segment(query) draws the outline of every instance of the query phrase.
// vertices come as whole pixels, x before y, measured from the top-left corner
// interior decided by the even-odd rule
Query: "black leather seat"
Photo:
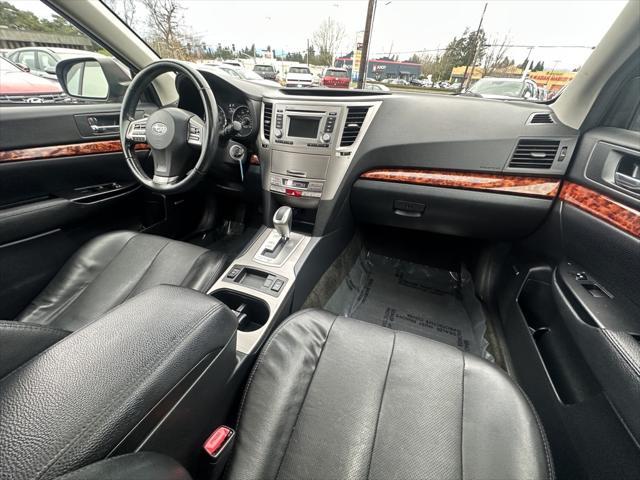
[[[502,371],[483,360],[432,340],[315,310],[307,310],[294,315],[272,335],[257,361],[242,403],[235,451],[228,473],[229,479],[463,479],[533,479],[553,477],[553,468],[543,429],[531,405],[521,391]]]
[[[74,331],[86,325],[129,298],[151,287],[161,284],[181,286],[204,292],[210,288],[226,267],[227,258],[224,254],[170,239],[131,231],[118,231],[99,236],[87,243],[72,256],[49,284],[28,306],[17,318],[18,321],[49,326],[68,331]]]

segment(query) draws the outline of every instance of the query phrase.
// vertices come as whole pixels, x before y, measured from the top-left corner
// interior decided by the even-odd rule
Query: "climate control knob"
[[[330,134],[326,133],[325,133],[321,136],[321,140],[326,143],[328,143],[329,142],[331,138]]]
[[[282,130],[280,129],[275,129],[275,130],[274,134],[276,138],[282,138],[283,134]]]

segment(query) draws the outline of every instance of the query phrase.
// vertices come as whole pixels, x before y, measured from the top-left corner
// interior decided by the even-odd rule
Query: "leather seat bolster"
[[[34,325],[13,321],[0,321],[0,379],[30,359],[34,357],[69,334],[69,332],[62,330],[39,325]]]
[[[205,292],[211,287],[220,276],[228,265],[228,260],[227,256],[215,251],[206,251],[198,256],[194,263],[182,282],[181,286],[194,289],[198,291]]]
[[[295,314],[279,326],[263,349],[249,378],[239,413],[243,434],[238,436],[234,450],[234,457],[243,458],[252,458],[251,462],[233,462],[231,478],[275,478],[279,464],[286,450],[288,440],[303,402],[322,350],[335,319],[335,315],[320,311],[308,310]],[[305,341],[297,348],[290,348],[301,339]]]
[[[51,478],[105,457],[128,432],[195,366],[204,358],[235,347],[236,318],[228,308],[213,298],[186,288],[159,285],[144,292],[112,310],[86,327],[70,335],[0,380],[0,390],[7,393],[0,397],[0,478]]]
[[[541,422],[531,403],[522,391],[516,387],[503,371],[474,356],[466,355],[465,360],[464,383],[464,405],[462,431],[463,470],[467,478],[543,478],[552,479],[555,475],[550,448]],[[522,454],[530,451],[541,452],[538,456]],[[499,451],[499,458],[494,454]]]

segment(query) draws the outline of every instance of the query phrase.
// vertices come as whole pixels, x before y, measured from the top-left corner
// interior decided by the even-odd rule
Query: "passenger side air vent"
[[[341,139],[340,146],[345,147],[353,145],[358,135],[366,117],[369,107],[360,107],[353,106],[349,107],[346,120]]]
[[[547,169],[551,168],[559,148],[560,140],[523,139],[519,141],[517,146],[509,163],[508,167],[515,168]]]
[[[263,128],[264,136],[268,141],[270,138],[271,125],[272,117],[272,110],[273,106],[272,103],[268,103],[264,102],[263,124]]]
[[[531,116],[528,123],[531,124],[553,124],[555,123],[551,116],[551,114],[547,113],[536,113]]]

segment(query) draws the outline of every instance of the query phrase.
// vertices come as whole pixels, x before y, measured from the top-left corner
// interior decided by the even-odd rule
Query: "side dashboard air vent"
[[[369,107],[349,106],[346,120],[341,139],[340,146],[345,147],[353,145],[361,129],[369,109]]]
[[[560,140],[530,139],[521,139],[518,143],[508,166],[509,168],[517,168],[546,169],[551,168],[559,148]]]
[[[528,123],[531,124],[553,124],[555,123],[550,113],[536,113],[531,116]]]
[[[271,125],[272,117],[272,111],[273,107],[272,103],[264,102],[263,124],[263,128],[264,136],[268,141],[270,138]]]

